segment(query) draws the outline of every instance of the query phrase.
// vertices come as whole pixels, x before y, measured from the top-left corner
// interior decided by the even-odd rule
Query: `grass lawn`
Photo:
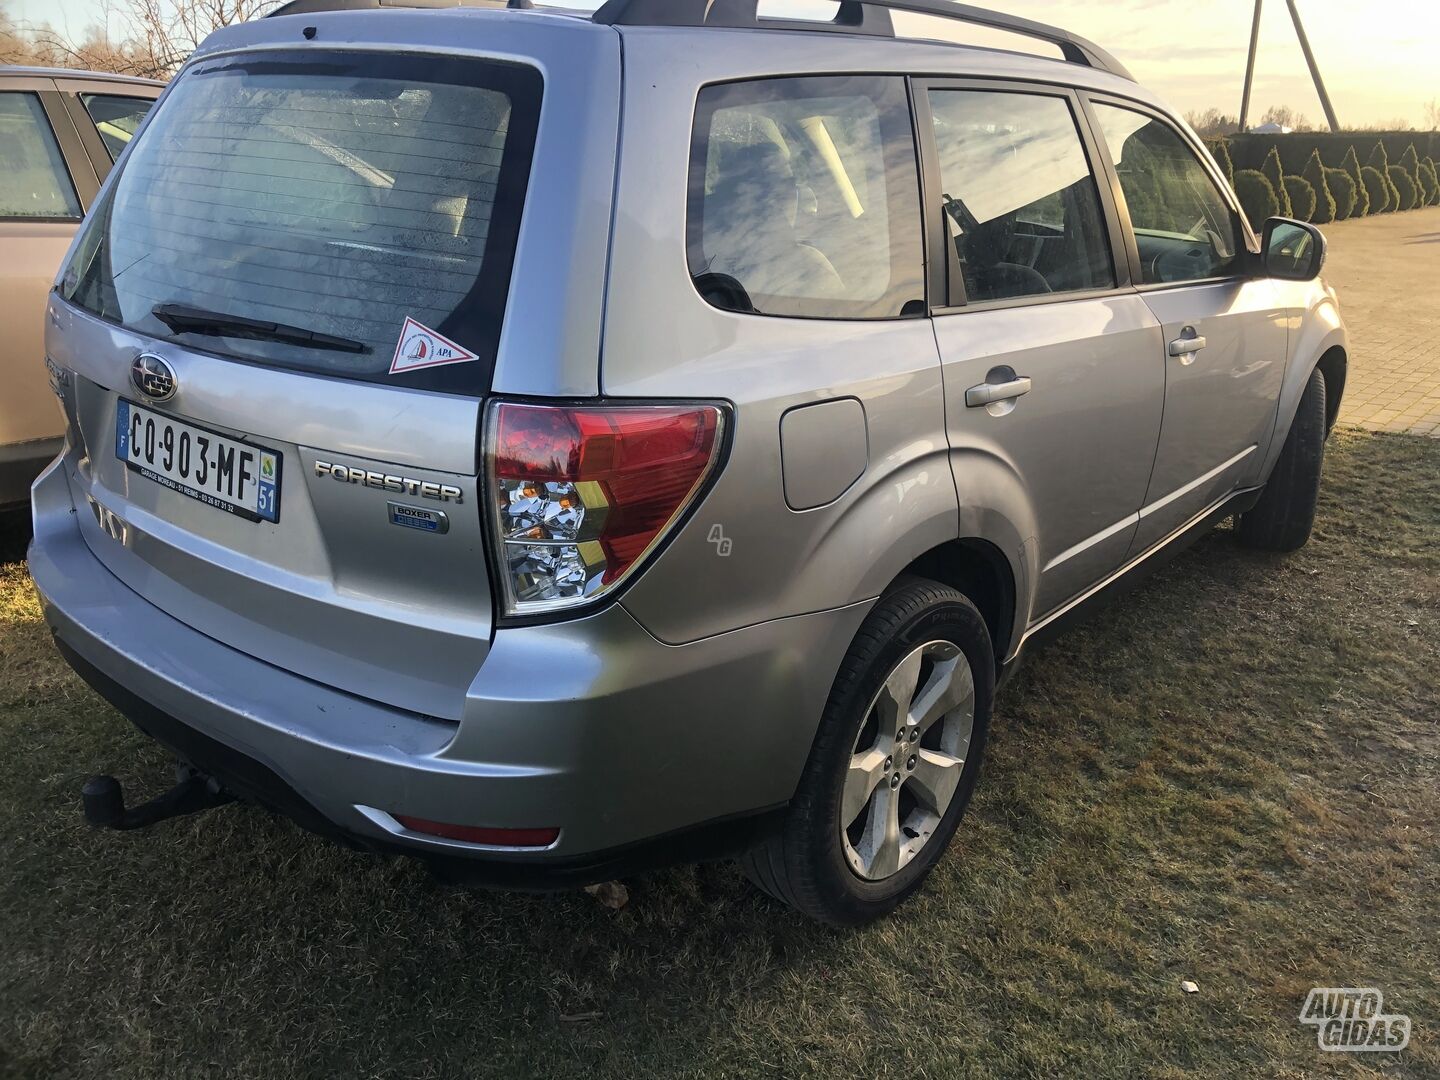
[[[28,1077],[253,1076],[939,1077],[1086,1076],[1440,1076],[1440,439],[1340,433],[1332,440],[1317,536],[1305,551],[1284,559],[1243,552],[1222,529],[1086,627],[1036,654],[1000,699],[990,755],[974,807],[925,893],[888,923],[848,934],[813,927],[757,894],[729,864],[683,869],[630,882],[631,904],[613,913],[582,893],[540,896],[456,892],[433,884],[419,865],[340,851],[253,807],[232,807],[132,834],[90,832],[79,818],[78,789],[88,773],[115,772],[138,799],[172,782],[168,758],[72,676],[52,648],[22,562],[0,570],[0,1075]],[[1412,1047],[1402,1054],[1324,1055],[1296,1017],[1309,987],[1378,985],[1389,1010],[1413,1017]]]

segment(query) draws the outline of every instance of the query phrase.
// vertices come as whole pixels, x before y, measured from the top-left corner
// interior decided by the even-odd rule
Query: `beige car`
[[[0,328],[0,364],[5,390],[0,396],[0,511],[26,504],[32,480],[62,448],[64,418],[48,385],[43,346],[43,321],[46,297],[76,229],[115,161],[164,86],[160,83],[99,73],[0,66]]]

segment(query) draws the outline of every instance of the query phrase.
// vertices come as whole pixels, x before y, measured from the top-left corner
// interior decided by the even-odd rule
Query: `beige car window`
[[[133,137],[141,122],[154,104],[152,100],[130,96],[108,95],[82,95],[81,100],[97,129],[112,161],[118,158]]]
[[[0,218],[21,219],[77,219],[81,217],[80,205],[60,150],[37,94],[25,92],[0,92]]]

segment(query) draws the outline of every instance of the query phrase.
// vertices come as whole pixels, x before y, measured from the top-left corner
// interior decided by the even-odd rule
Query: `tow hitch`
[[[235,801],[236,797],[223,789],[216,779],[182,763],[177,768],[177,784],[168,791],[141,805],[126,808],[121,783],[111,775],[92,776],[82,787],[82,802],[85,819],[91,826],[126,830],[144,828],[170,818],[196,813]]]

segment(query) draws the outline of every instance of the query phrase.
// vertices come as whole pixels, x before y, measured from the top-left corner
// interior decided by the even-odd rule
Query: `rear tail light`
[[[572,607],[593,600],[619,585],[660,541],[697,496],[716,461],[721,443],[722,411],[710,405],[549,406],[499,402],[491,407],[487,459],[506,615],[524,615]]]

